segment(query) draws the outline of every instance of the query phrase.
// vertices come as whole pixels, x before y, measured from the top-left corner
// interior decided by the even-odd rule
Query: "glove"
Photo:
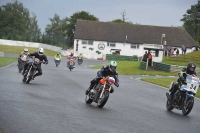
[[[48,61],[46,61],[45,64],[48,64]]]
[[[180,79],[183,83],[185,80],[186,79],[182,76],[181,75]]]

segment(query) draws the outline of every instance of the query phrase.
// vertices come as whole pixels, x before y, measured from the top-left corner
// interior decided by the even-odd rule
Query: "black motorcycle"
[[[77,61],[80,66],[83,62],[83,59],[80,57],[79,56]]]
[[[21,72],[24,68],[24,65],[27,63],[28,59],[27,55],[22,55],[19,59],[18,66],[18,70],[20,74]]]
[[[37,70],[39,66],[41,63],[46,63],[41,61],[37,58],[33,58],[35,57],[29,59],[32,59],[32,61],[28,67],[24,74],[23,79],[22,81],[28,84],[33,78],[34,76],[37,72]]]
[[[61,60],[60,58],[59,58],[54,58],[54,59],[56,66],[57,68],[59,64],[60,64]]]

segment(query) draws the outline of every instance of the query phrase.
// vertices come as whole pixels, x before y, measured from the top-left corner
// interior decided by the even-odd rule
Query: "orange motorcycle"
[[[98,107],[101,108],[105,105],[109,97],[110,92],[112,88],[112,85],[115,84],[115,79],[113,77],[107,76],[108,77],[104,77],[100,79],[98,83],[94,86],[86,96],[85,101],[87,104],[91,104],[92,102],[96,102]]]

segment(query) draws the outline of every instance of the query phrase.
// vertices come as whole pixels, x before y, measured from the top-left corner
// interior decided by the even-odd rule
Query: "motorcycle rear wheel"
[[[186,99],[186,103],[185,101],[184,103],[185,100],[183,101],[182,106],[182,114],[186,116],[187,115],[190,113],[193,107],[194,103],[194,97],[190,97]]]
[[[100,108],[102,108],[106,103],[109,97],[109,92],[107,91],[106,90],[103,94],[101,99],[98,99],[97,106]]]

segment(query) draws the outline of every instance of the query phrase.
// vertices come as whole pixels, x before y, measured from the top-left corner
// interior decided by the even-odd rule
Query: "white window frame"
[[[107,46],[112,47],[116,47],[116,43],[114,42],[109,42],[108,41]],[[111,46],[111,44],[114,44],[114,46]]]
[[[131,44],[130,47],[132,49],[139,49],[139,44]],[[134,46],[135,46],[135,48],[131,47]]]
[[[82,44],[85,45],[93,45],[93,40],[82,40]],[[83,42],[84,42],[84,43],[83,44]]]

